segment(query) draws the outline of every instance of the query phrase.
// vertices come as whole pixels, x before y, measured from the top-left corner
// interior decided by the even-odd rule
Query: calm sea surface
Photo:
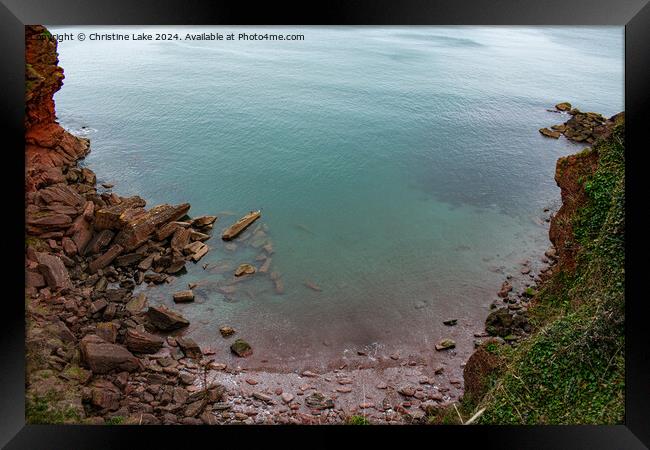
[[[303,28],[165,27],[50,27],[51,32],[194,33],[302,33],[305,41],[60,42],[60,63],[65,71],[64,86],[55,98],[59,120],[66,128],[90,137],[92,152],[85,160],[103,182],[114,183],[117,194],[143,196],[149,204],[190,202],[192,215],[219,214],[208,255],[169,286],[144,289],[151,304],[164,303],[182,312],[192,322],[188,334],[228,359],[228,343],[218,333],[219,325],[231,325],[253,345],[256,354],[245,362],[287,368],[343,356],[367,345],[388,352],[398,349],[430,352],[432,344],[445,336],[457,339],[460,354],[472,350],[471,333],[479,330],[505,274],[516,273],[518,260],[537,259],[549,244],[542,209],[557,206],[560,193],[553,180],[556,158],[582,148],[566,141],[543,138],[537,129],[567,120],[566,116],[546,111],[561,100],[608,116],[623,110],[623,27],[307,27]],[[284,282],[284,294],[277,294],[269,274],[258,273],[231,288],[232,272],[239,263],[262,264],[254,258],[262,252],[248,241],[229,251],[219,237],[221,230],[251,209],[261,209],[266,238],[274,247],[270,271]],[[170,294],[191,282],[198,283],[194,304],[174,305]],[[459,318],[459,326],[451,329],[440,324],[446,318]],[[321,287],[320,293],[306,286],[307,282]]]

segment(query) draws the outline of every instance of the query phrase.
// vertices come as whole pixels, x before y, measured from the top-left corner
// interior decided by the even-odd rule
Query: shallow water
[[[91,138],[92,151],[85,162],[97,172],[99,182],[112,182],[120,195],[140,194],[149,204],[191,202],[191,215],[219,214],[208,255],[170,286],[145,289],[151,303],[162,302],[180,311],[193,322],[188,333],[225,358],[229,350],[217,331],[220,325],[229,324],[256,349],[249,363],[283,367],[333,358],[371,344],[388,352],[398,348],[421,351],[447,335],[458,339],[461,354],[471,350],[471,331],[478,331],[504,275],[525,258],[536,258],[548,246],[547,225],[540,220],[542,208],[558,204],[560,195],[553,179],[556,158],[581,148],[564,140],[542,138],[537,129],[567,120],[566,116],[546,111],[559,101],[569,101],[580,109],[611,115],[623,110],[623,27],[558,27],[312,27],[293,29],[249,27],[246,32],[304,33],[304,42],[60,42],[60,64],[65,68],[65,86],[56,96],[57,114],[63,126]],[[237,284],[234,293],[221,293],[238,263],[254,261],[261,250],[242,243],[230,252],[219,238],[220,231],[251,209],[261,209],[266,232],[274,247],[271,270],[281,275],[286,292],[278,296],[268,275],[259,273]],[[196,281],[196,303],[174,306],[170,293]],[[174,32],[241,32],[233,27],[177,28]],[[50,28],[54,32],[116,31],[107,27]],[[460,318],[458,328],[443,327],[442,319]],[[305,286],[305,281],[321,286],[320,293]],[[143,27],[122,28],[124,32],[144,32]],[[157,27],[149,32],[173,30]]]

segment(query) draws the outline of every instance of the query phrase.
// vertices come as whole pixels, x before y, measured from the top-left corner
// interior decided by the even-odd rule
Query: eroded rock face
[[[463,373],[465,391],[465,395],[470,395],[475,400],[481,399],[489,387],[489,376],[496,372],[501,367],[501,361],[499,357],[489,352],[483,347],[479,347],[469,358],[464,368]]]
[[[82,357],[92,372],[101,374],[110,372],[115,370],[131,372],[142,368],[139,359],[125,348],[119,345],[107,342],[95,335],[87,335],[81,341],[80,346]]]
[[[26,191],[31,192],[43,186],[62,181],[61,168],[71,164],[89,152],[89,140],[74,136],[66,131],[57,123],[53,96],[62,86],[64,77],[63,69],[58,66],[57,42],[52,39],[42,39],[47,31],[44,26],[25,26],[26,88],[25,93],[26,109],[25,113],[26,165]]]
[[[551,221],[549,232],[549,237],[555,248],[562,268],[573,272],[575,265],[575,258],[578,248],[573,237],[573,222],[570,218],[575,217],[576,211],[585,205],[588,199],[581,181],[585,179],[596,171],[598,164],[598,153],[592,150],[559,158],[556,165],[555,180],[561,191],[562,205]]]

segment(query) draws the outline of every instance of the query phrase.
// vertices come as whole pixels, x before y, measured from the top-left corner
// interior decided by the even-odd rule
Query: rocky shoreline
[[[163,306],[148,306],[145,294],[133,295],[134,288],[144,283],[161,284],[182,273],[187,261],[198,262],[210,249],[204,242],[209,239],[216,216],[188,217],[190,204],[160,205],[147,209],[145,200],[137,196],[122,197],[109,190],[114,186],[105,184],[98,190],[96,174],[79,164],[90,150],[90,142],[66,132],[56,121],[53,95],[62,86],[63,72],[58,63],[55,41],[41,38],[48,30],[39,26],[26,27],[27,84],[26,89],[26,272],[27,372],[26,387],[28,420],[36,422],[160,424],[271,423],[343,423],[357,413],[372,422],[401,423],[423,419],[428,408],[444,405],[461,395],[461,379],[448,379],[444,366],[428,367],[427,361],[395,354],[376,364],[344,365],[327,372],[278,373],[247,370],[216,361],[210,349],[203,349],[189,338],[172,333],[190,324],[183,316]],[[236,340],[230,347],[239,357],[247,357],[252,350],[244,340]],[[174,301],[185,302],[194,300],[190,285],[190,290],[176,293]],[[252,265],[242,265],[234,275],[245,277],[256,270]],[[439,350],[454,348],[453,343],[446,342]],[[359,358],[375,359],[360,350]],[[235,224],[233,233],[244,230]],[[221,330],[225,337],[231,330]]]
[[[56,121],[53,95],[62,86],[63,72],[58,63],[55,41],[37,38],[47,32],[43,26],[26,27],[27,88],[26,93],[26,311],[27,417],[34,423],[151,424],[305,424],[346,423],[360,420],[372,423],[425,423],[432,411],[448,406],[462,396],[464,386],[459,371],[464,367],[464,384],[473,383],[476,366],[486,362],[476,355],[489,343],[515,345],[531,331],[526,309],[536,287],[552,270],[558,256],[551,247],[539,261],[522,261],[518,274],[506,277],[486,323],[486,332],[474,333],[476,352],[465,364],[435,364],[428,358],[395,354],[376,358],[359,349],[359,364],[338,366],[322,373],[306,370],[298,374],[244,369],[217,360],[213,352],[181,334],[190,322],[166,306],[148,306],[145,294],[132,294],[139,285],[164,283],[182,274],[187,262],[198,263],[209,250],[207,243],[217,216],[189,217],[190,204],[160,205],[147,209],[145,200],[137,196],[122,197],[110,191],[113,186],[105,184],[100,192],[94,172],[79,164],[90,150],[90,142],[66,132]],[[576,112],[562,131],[567,138],[585,135],[585,120],[596,120],[592,115]],[[238,267],[234,276],[246,278],[257,270],[266,274],[273,249],[260,246],[267,255],[259,269],[249,263]],[[245,358],[253,349],[243,340],[224,341],[237,356]],[[455,343],[445,338],[433,348],[453,358]],[[192,285],[173,296],[176,303],[193,301]],[[231,336],[234,330],[221,327],[223,337]],[[282,289],[281,278],[273,278],[276,290]],[[580,122],[580,135],[570,132]]]

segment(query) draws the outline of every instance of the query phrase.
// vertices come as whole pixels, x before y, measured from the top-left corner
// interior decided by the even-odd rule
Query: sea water
[[[456,338],[461,354],[472,350],[472,332],[482,331],[482,323],[506,274],[516,274],[522,259],[537,261],[549,244],[543,208],[558,208],[560,194],[553,177],[557,158],[581,149],[579,145],[543,137],[537,129],[566,121],[569,116],[547,111],[560,101],[609,116],[623,110],[623,27],[50,27],[56,33],[220,33],[303,34],[301,41],[87,41],[71,40],[59,43],[60,64],[65,70],[64,86],[55,96],[58,119],[67,129],[91,138],[91,152],[84,162],[97,173],[98,181],[113,183],[119,195],[141,195],[149,204],[190,202],[192,215],[219,215],[207,254],[198,264],[188,263],[188,273],[163,286],[141,288],[152,304],[164,304],[183,313],[192,323],[186,333],[227,360],[230,341],[219,336],[219,326],[231,325],[256,351],[246,363],[286,368],[329,360],[370,347],[384,351],[429,352],[442,337]],[[264,251],[238,239],[230,250],[220,238],[221,230],[254,208],[262,210],[262,218],[252,228],[262,225],[274,251],[269,272],[253,275],[227,289],[240,263],[263,264],[254,258]],[[174,305],[171,293],[185,288],[195,282],[195,303]],[[284,292],[278,295],[270,273],[282,280]],[[442,320],[459,318],[458,327],[444,327]]]

